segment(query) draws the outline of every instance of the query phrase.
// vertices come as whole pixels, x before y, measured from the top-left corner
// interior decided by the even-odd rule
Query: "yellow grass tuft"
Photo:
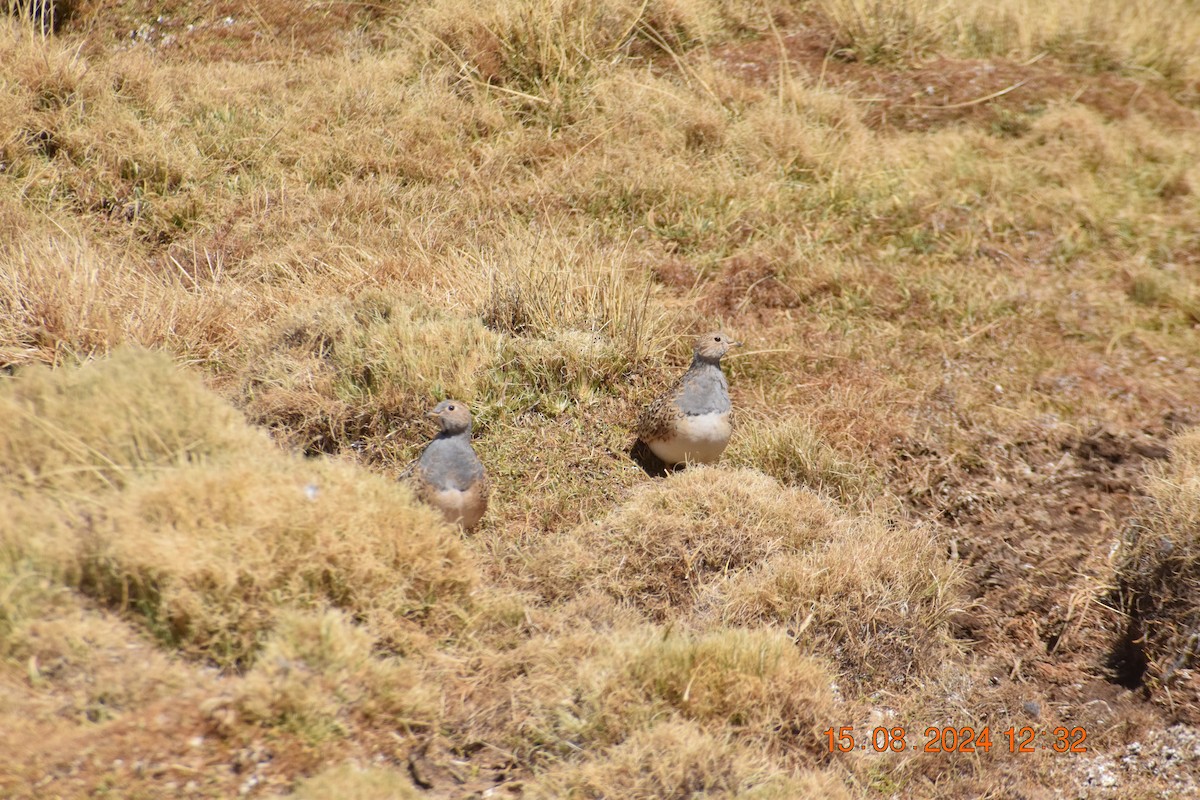
[[[0,366],[35,362],[71,364],[133,342],[148,347],[166,347],[180,356],[224,370],[238,356],[246,328],[274,309],[270,298],[223,280],[224,262],[213,253],[193,254],[197,262],[184,264],[169,262],[166,274],[139,263],[112,270],[111,263],[125,259],[124,251],[93,240],[73,224],[52,227],[38,217],[30,226],[11,219],[12,239],[0,244],[0,348]],[[0,227],[6,224],[0,209]]]
[[[871,685],[891,682],[903,675],[931,673],[956,649],[947,627],[947,617],[959,607],[959,575],[926,527],[884,523],[869,517],[839,520],[817,545],[801,552],[777,556],[760,569],[731,577],[719,592],[719,615],[726,624],[754,625],[768,622],[785,626],[807,644],[837,663],[844,680]]]
[[[772,479],[755,471],[697,467],[673,475],[662,481],[644,486],[603,520],[585,524],[546,550],[540,568],[546,572],[542,586],[557,594],[574,593],[581,584],[593,585],[659,619],[687,613],[699,600],[701,591],[716,579],[763,563],[776,555],[795,551],[821,539],[837,517],[832,505],[810,493],[781,487]]]
[[[10,587],[17,588],[21,582],[39,582],[48,596],[37,607],[25,607],[23,615],[7,620],[14,624],[6,626],[5,611],[0,607],[0,658],[19,667],[27,685],[41,693],[59,696],[53,713],[80,722],[101,723],[177,693],[194,679],[178,661],[155,646],[138,630],[108,613],[91,608],[80,597],[53,586],[44,576],[28,572],[18,575]],[[6,577],[0,569],[0,581]]]
[[[839,779],[816,770],[805,770],[793,776],[777,771],[763,755],[710,732],[691,721],[666,721],[638,732],[622,743],[583,763],[549,770],[525,789],[530,798],[654,797],[666,800],[685,800],[699,796],[710,798],[776,798],[841,800],[848,797]]]
[[[659,352],[674,333],[677,317],[651,307],[651,289],[644,271],[628,264],[625,243],[610,243],[600,232],[586,231],[569,236],[553,228],[547,230],[517,231],[506,235],[494,252],[474,255],[458,269],[462,274],[479,276],[467,284],[474,294],[471,302],[489,328],[505,333],[548,338],[560,332],[580,332],[605,337],[629,365]]]
[[[197,377],[176,368],[167,355],[124,348],[106,359],[56,373],[40,367],[23,371],[18,379],[0,383],[0,415],[13,422],[0,431],[0,457],[9,468],[0,480],[20,490],[68,489],[74,491],[124,487],[138,476],[169,468],[205,463],[226,456],[271,450],[270,442],[260,433],[247,428],[236,411],[215,395],[203,389]]]
[[[360,293],[355,299],[316,305],[290,315],[248,346],[255,354],[241,384],[242,399],[252,420],[271,428],[290,444],[308,453],[351,450],[371,460],[397,464],[415,455],[414,443],[426,441],[430,431],[423,415],[439,398],[454,397],[471,404],[478,431],[485,432],[495,419],[535,409],[555,416],[576,405],[592,405],[598,396],[615,394],[628,371],[644,365],[668,337],[663,318],[646,319],[646,294],[637,299],[617,272],[591,280],[582,267],[579,274],[546,269],[543,282],[526,277],[512,283],[511,305],[499,310],[495,294],[483,304],[482,320],[441,312],[404,296],[373,290]]]
[[[282,613],[253,669],[238,683],[231,704],[245,720],[254,724],[291,731],[314,743],[333,736],[345,736],[352,732],[357,721],[368,723],[375,719],[386,719],[388,724],[411,730],[426,727],[436,718],[437,698],[417,667],[403,658],[377,658],[374,651],[379,641],[364,628],[353,624],[344,613],[332,610],[320,613],[292,612]]]
[[[229,467],[180,470],[133,487],[83,539],[83,588],[106,602],[135,609],[164,641],[225,664],[250,660],[281,608],[332,604],[362,620],[391,647],[405,651],[421,641],[420,624],[451,625],[474,582],[476,572],[456,535],[404,487],[382,477],[360,475],[349,465],[294,460],[271,453],[270,457]]]
[[[499,369],[503,382],[500,386],[500,393],[510,407],[518,407],[511,401],[520,399],[522,409],[535,406],[542,412],[561,413],[574,404],[592,404],[597,395],[611,394],[621,376],[631,365],[629,358],[616,343],[602,335],[567,329],[541,338],[521,338],[506,342],[505,353],[506,359]]]
[[[757,469],[787,485],[803,487],[845,503],[878,495],[878,478],[870,465],[861,463],[843,455],[829,445],[805,422],[793,419],[773,424],[758,420],[740,427],[725,457],[733,465]]]
[[[74,545],[72,534],[73,510],[40,494],[28,494],[0,485],[0,503],[6,512],[0,516],[0,569],[5,575],[4,590],[0,592],[0,633],[15,622],[48,610],[44,605],[52,607],[55,595],[63,591],[52,579],[58,577],[47,565],[70,563],[73,557]]]
[[[821,0],[819,6],[834,26],[846,51],[844,57],[859,58],[869,63],[915,57],[924,54],[942,40],[944,22],[938,6],[928,0],[901,0],[897,2],[882,0]]]
[[[848,680],[867,683],[890,680],[898,674],[935,668],[952,646],[945,622],[955,607],[958,576],[925,526],[883,522],[868,511],[852,516],[808,490],[783,487],[768,476],[749,470],[693,468],[641,489],[606,519],[579,527],[570,537],[550,542],[532,564],[538,587],[552,598],[579,596],[582,591],[598,591],[657,620],[688,620],[708,625],[777,625],[793,632],[806,646],[835,660]]]
[[[239,415],[161,355],[127,351],[101,362],[52,373],[36,369],[4,385],[4,401],[27,425],[7,429],[0,445],[17,469],[12,473],[18,491],[55,489],[63,484],[91,489],[124,488],[122,492],[89,500],[85,512],[67,520],[70,544],[41,549],[36,529],[4,534],[19,555],[50,557],[41,567],[62,576],[101,601],[135,613],[164,641],[224,664],[250,661],[281,609],[338,606],[365,623],[392,648],[412,647],[422,624],[453,624],[475,581],[475,571],[458,538],[432,511],[418,504],[409,489],[379,476],[360,476],[350,465],[300,459],[283,453],[239,419]]]
[[[750,739],[787,752],[795,750],[811,756],[819,753],[818,729],[831,719],[834,709],[828,673],[819,662],[798,652],[790,638],[776,631],[732,628],[698,636],[651,631],[617,651],[622,662],[606,686],[601,701],[605,713],[604,724],[610,731],[629,725],[630,720],[651,712],[655,703],[663,705],[710,728],[729,728]]]
[[[835,712],[830,675],[820,660],[803,654],[788,637],[775,630],[725,628],[706,633],[637,624],[614,630],[534,637],[510,651],[487,653],[470,686],[462,716],[452,712],[447,727],[493,742],[538,763],[548,764],[553,759],[574,760],[580,754],[615,745],[666,719],[688,720],[717,738],[736,735],[789,763],[812,766],[821,751],[818,731]]]
[[[500,340],[476,321],[459,318],[380,292],[363,292],[353,301],[341,300],[300,311],[279,323],[252,345],[259,358],[243,379],[242,394],[250,418],[279,432],[292,445],[307,452],[333,452],[368,438],[376,456],[388,456],[386,439],[398,431],[398,441],[425,436],[424,413],[440,399],[453,396],[474,406],[477,417],[487,399],[485,378],[500,360]]]
[[[752,3],[716,3],[703,0],[651,0],[647,2],[616,0],[588,3],[577,0],[521,0],[482,8],[459,0],[442,0],[427,7],[419,19],[418,28],[428,39],[426,56],[459,69],[463,77],[524,100],[528,110],[536,112],[544,105],[561,106],[570,119],[582,112],[585,99],[578,94],[579,85],[607,65],[633,56],[664,52],[676,54],[701,43],[724,28],[745,26],[760,14]]]
[[[1094,70],[1146,71],[1176,83],[1196,78],[1200,66],[1196,51],[1183,43],[1195,40],[1200,30],[1188,0],[1161,2],[1127,2],[1108,0],[1086,4],[1038,3],[1027,0],[1004,0],[998,3],[975,0],[883,2],[879,0],[822,0],[818,5],[834,26],[850,54],[869,62],[916,58],[940,47],[953,47],[967,55],[1002,55],[1028,58],[1044,51]]]
[[[1143,269],[1130,276],[1127,292],[1131,300],[1142,305],[1175,312],[1182,324],[1194,324],[1200,320],[1200,294],[1192,284],[1180,280],[1178,276],[1160,269]],[[1164,314],[1162,323],[1165,328],[1171,324],[1170,317]]]

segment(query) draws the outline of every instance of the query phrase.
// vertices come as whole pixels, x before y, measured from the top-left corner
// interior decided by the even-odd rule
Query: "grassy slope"
[[[121,794],[361,796],[461,796],[496,785],[533,797],[1017,796],[1091,780],[1096,795],[1151,796],[1200,775],[1193,762],[1164,773],[1118,758],[1137,740],[1149,760],[1196,720],[1195,688],[1175,661],[1195,620],[1185,590],[1149,603],[1164,573],[1154,530],[1191,554],[1186,512],[1172,510],[1192,459],[1150,482],[1149,537],[1123,531],[1167,436],[1195,422],[1200,268],[1200,16],[1189,0],[1155,4],[975,3],[503,2],[486,11],[456,0],[401,5],[97,2],[80,2],[54,39],[11,20],[0,37],[0,358],[16,375],[0,382],[1,435],[0,606],[0,789],[19,796]],[[684,363],[687,335],[720,324],[751,344],[728,364],[740,425],[723,466],[651,481],[627,456],[632,415]],[[463,540],[390,482],[428,436],[419,413],[444,395],[469,400],[496,491],[485,525]],[[1087,726],[1093,754],[877,755],[828,756],[819,731],[829,726],[1030,725]],[[1123,609],[1145,613],[1152,649],[1128,652]]]

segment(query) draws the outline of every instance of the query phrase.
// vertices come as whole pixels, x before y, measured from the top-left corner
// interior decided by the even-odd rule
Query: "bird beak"
[[[731,347],[739,347],[743,346],[744,343],[739,341],[735,341],[729,343]]]
[[[429,411],[424,415],[430,419],[438,419],[441,415],[435,411]]]

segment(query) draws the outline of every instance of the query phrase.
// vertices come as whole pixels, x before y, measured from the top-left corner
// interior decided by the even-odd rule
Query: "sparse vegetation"
[[[320,614],[285,612],[277,623],[256,664],[239,687],[232,704],[243,719],[268,727],[276,727],[318,742],[330,736],[350,736],[352,720],[384,719],[391,725],[410,730],[427,728],[436,718],[436,696],[421,681],[420,669],[408,659],[376,657],[377,640],[338,611],[327,611]]]
[[[762,471],[789,485],[803,486],[847,504],[852,504],[858,500],[877,501],[882,492],[871,464],[858,462],[839,454],[809,425],[800,420],[787,419],[780,421],[754,421],[743,425],[736,446],[727,456],[732,463]]]
[[[1118,796],[1186,796],[1200,790],[1200,763],[1155,772],[1131,746],[1196,726],[1196,433],[1162,443],[1196,424],[1200,258],[1200,17],[1192,0],[1160,2],[602,0],[427,0],[398,4],[116,2],[10,2],[0,25],[0,747],[3,796],[357,797],[786,798],[1036,796],[1114,774]],[[651,478],[630,457],[632,420],[686,360],[690,336],[720,324],[748,345],[726,361],[736,412],[735,436],[719,465]],[[472,404],[478,451],[493,481],[490,513],[469,537],[446,526],[397,479],[431,433],[421,414],[447,395]],[[825,730],[852,726],[861,743],[878,727],[969,726],[992,726],[991,754],[831,753]],[[1088,728],[1090,753],[1078,758],[1010,755],[999,731],[1028,724]]]
[[[412,784],[410,780],[395,770],[376,767],[361,768],[350,765],[342,765],[324,771],[318,775],[300,782],[294,794],[286,795],[301,800],[407,800],[414,800],[423,796]]]
[[[1172,440],[1172,463],[1149,480],[1148,493],[1142,516],[1133,520],[1116,558],[1119,598],[1128,616],[1128,629],[1123,640],[1114,650],[1114,666],[1122,672],[1121,679],[1132,684],[1147,680],[1191,694],[1197,689],[1188,679],[1200,646],[1200,611],[1195,600],[1200,589],[1200,504],[1200,435],[1194,430]]]

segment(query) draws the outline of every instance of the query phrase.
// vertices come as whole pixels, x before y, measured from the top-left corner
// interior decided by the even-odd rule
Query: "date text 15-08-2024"
[[[854,750],[882,752],[922,751],[927,752],[989,753],[993,746],[992,732],[988,726],[977,730],[972,727],[927,727],[921,737],[910,735],[906,727],[881,727],[871,729],[869,736],[859,738],[852,727],[829,728],[823,732],[828,740],[829,752],[849,752]],[[1058,727],[1043,730],[1030,726],[1012,727],[997,733],[996,745],[1013,753],[1032,753],[1045,750],[1062,753],[1077,753],[1088,752],[1084,744],[1088,734],[1083,727]]]

